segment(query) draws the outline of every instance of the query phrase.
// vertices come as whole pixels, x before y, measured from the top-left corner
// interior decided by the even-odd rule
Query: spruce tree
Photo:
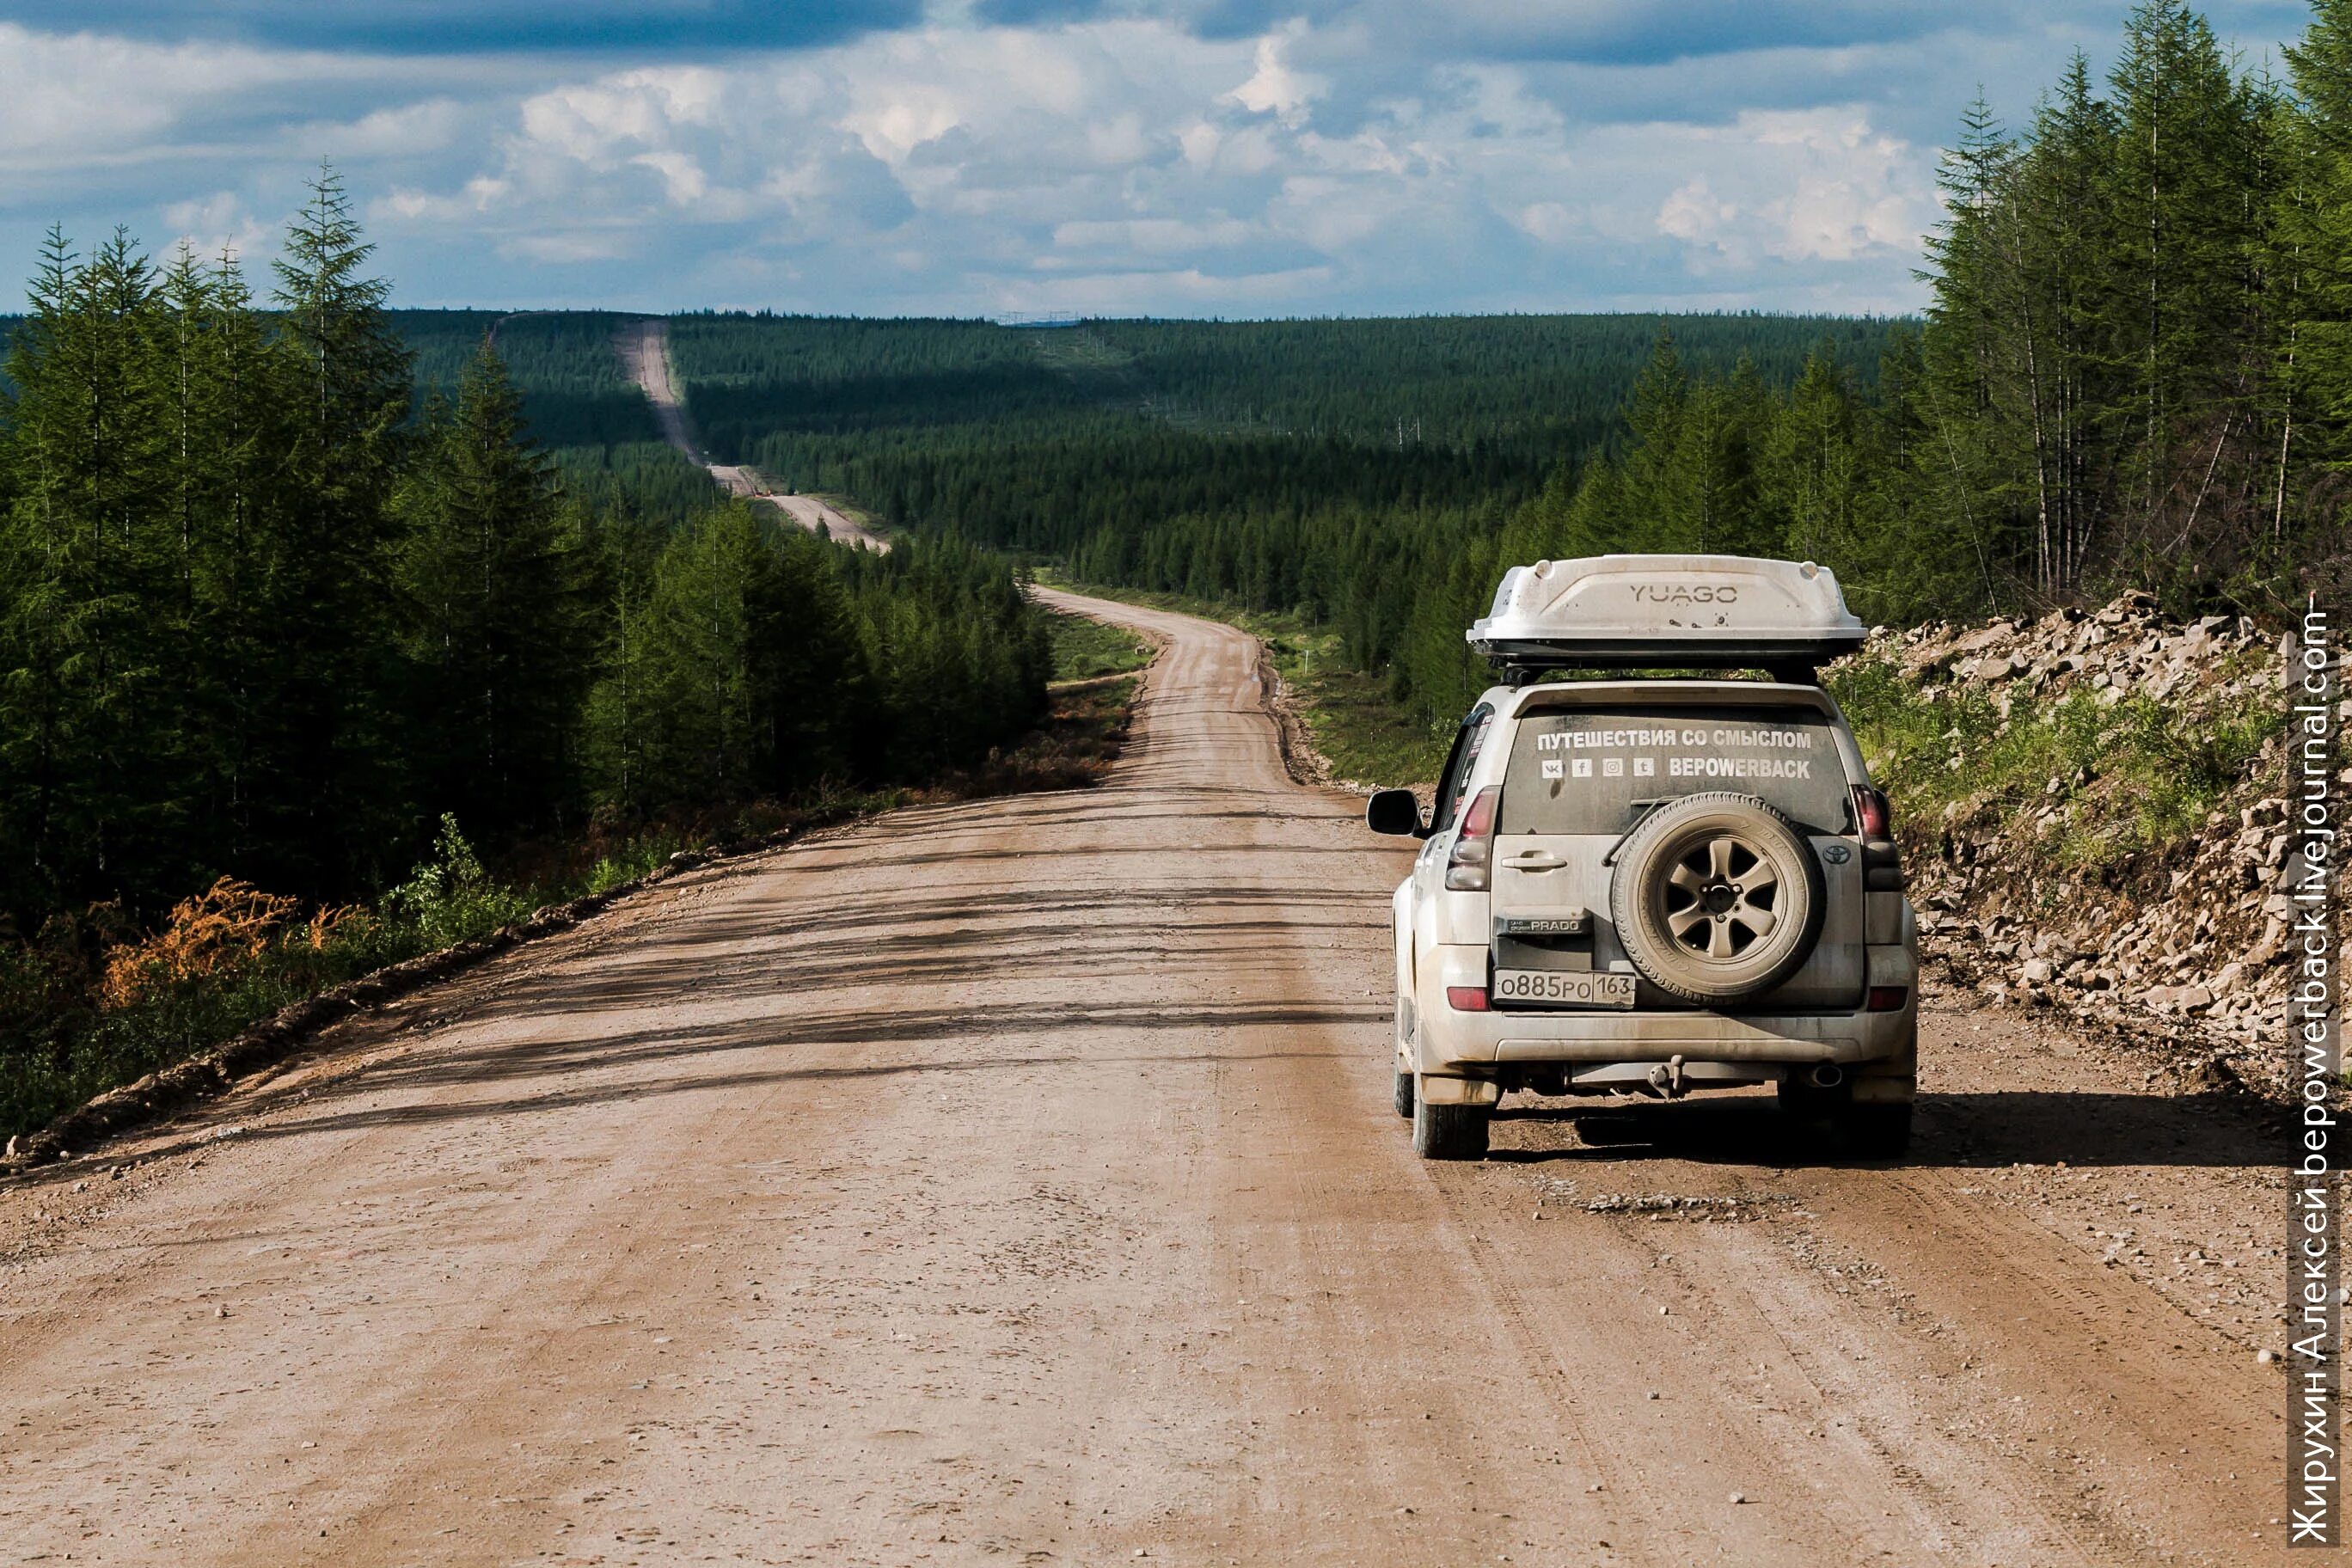
[[[398,620],[392,588],[395,530],[391,507],[410,403],[408,353],[383,310],[388,285],[363,273],[373,247],[364,242],[339,176],[328,167],[312,182],[310,200],[288,230],[276,295],[296,399],[290,412],[286,472],[299,500],[275,518],[263,609],[275,626],[278,664],[262,701],[249,777],[265,840],[280,847],[274,885],[316,890],[348,889],[392,870],[376,854],[409,824],[404,773],[410,752],[391,700],[398,685]]]
[[[2126,20],[2124,48],[2111,77],[2119,131],[2113,175],[2117,226],[2132,261],[2125,278],[2130,300],[2126,342],[2135,366],[2138,448],[2133,455],[2142,552],[2164,537],[2162,521],[2194,507],[2208,453],[2222,454],[2236,411],[2230,405],[2240,361],[2232,332],[2243,300],[2242,279],[2254,236],[2242,192],[2251,174],[2247,156],[2253,136],[2246,100],[2208,24],[2179,0],[2146,0]]]
[[[401,508],[405,527],[399,577],[410,608],[409,656],[416,672],[411,732],[428,742],[419,783],[435,812],[454,812],[470,827],[499,833],[543,822],[573,794],[572,715],[588,682],[589,626],[583,604],[580,542],[555,493],[551,469],[527,440],[521,399],[488,339],[461,380],[455,405],[429,409]]]

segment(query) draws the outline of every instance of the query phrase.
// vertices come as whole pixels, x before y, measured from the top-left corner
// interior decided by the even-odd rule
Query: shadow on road
[[[1925,1169],[1986,1169],[2024,1164],[2082,1167],[2157,1166],[2242,1168],[2277,1166],[2288,1160],[2288,1141],[2263,1124],[2257,1108],[2230,1095],[2168,1096],[2019,1090],[1922,1096],[1911,1152],[1895,1164]],[[1781,1167],[1856,1163],[1844,1155],[1827,1129],[1787,1117],[1768,1096],[1742,1096],[1710,1100],[1600,1106],[1559,1102],[1508,1106],[1496,1113],[1497,1143],[1528,1142],[1537,1147],[1497,1147],[1489,1158],[1507,1163],[1613,1162],[1650,1157],[1713,1164],[1757,1164]],[[1572,1132],[1576,1142],[1554,1142]]]

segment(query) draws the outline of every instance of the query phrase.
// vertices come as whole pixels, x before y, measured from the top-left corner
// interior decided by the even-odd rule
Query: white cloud
[[[1716,197],[1706,175],[1695,178],[1673,192],[1660,207],[1657,222],[1658,231],[1675,238],[1721,249],[1719,237],[1738,215],[1738,208]]]
[[[1148,310],[1555,309],[1689,304],[1913,309],[1918,237],[1935,218],[1931,139],[1965,95],[1954,40],[1986,36],[1978,55],[2016,77],[2051,44],[2017,19],[1929,34],[1881,0],[1835,0],[1814,32],[1854,22],[1844,41],[1791,44],[1788,36],[1672,62],[1675,11],[1640,0],[1531,12],[1495,0],[1436,9],[1399,0],[1331,0],[1247,36],[1210,36],[1185,25],[1187,0],[1138,0],[1112,19],[993,27],[937,5],[918,26],[796,50],[650,60],[624,53],[388,57],[39,33],[0,22],[0,242],[25,266],[52,216],[86,237],[122,219],[158,236],[255,244],[324,153],[344,169],[404,300],[665,307],[729,302],[858,311],[1050,308]]]
[[[1213,217],[1200,222],[1169,217],[1067,222],[1055,226],[1052,239],[1057,247],[1083,249],[1118,249],[1150,255],[1165,255],[1208,249],[1224,249],[1245,243],[1259,232],[1252,226],[1229,217]]]
[[[1297,22],[1252,40],[1198,39],[1163,23],[1132,20],[1046,30],[926,28],[741,67],[633,69],[551,85],[521,100],[488,159],[443,196],[406,186],[379,210],[405,229],[466,224],[488,235],[503,255],[578,264],[632,255],[614,235],[632,226],[702,229],[682,281],[764,279],[803,293],[780,304],[827,309],[1062,308],[1245,309],[1321,284],[1395,310],[1454,304],[1465,276],[1507,277],[1514,302],[1582,304],[1630,270],[1651,295],[1724,289],[1730,276],[1767,266],[1868,267],[1871,302],[1900,309],[1916,236],[1930,218],[1922,151],[1873,128],[1860,109],[1747,112],[1723,123],[1577,126],[1515,66],[1432,67],[1405,92],[1357,99],[1323,128],[1329,79],[1294,68],[1292,53],[1325,46],[1322,66],[1346,51]],[[869,254],[883,236],[898,237],[886,267]]]
[[[218,192],[209,197],[171,204],[161,214],[173,235],[166,252],[184,247],[199,258],[214,261],[225,256],[242,258],[268,246],[274,226],[257,218],[235,192]]]
[[[455,100],[438,97],[377,110],[348,121],[318,121],[288,127],[281,139],[295,154],[307,157],[321,154],[347,161],[410,158],[446,152],[457,144],[469,121],[465,108]]]
[[[100,160],[145,147],[194,109],[226,101],[289,79],[301,68],[302,58],[247,48],[205,45],[164,45],[87,35],[48,35],[0,21],[0,163],[22,166],[37,159],[50,163]]]
[[[635,253],[637,247],[633,235],[625,232],[609,230],[542,232],[511,237],[501,241],[497,250],[503,257],[562,266],[622,259]]]
[[[1656,210],[1656,231],[1687,243],[1714,260],[1745,267],[1760,255],[1786,262],[1851,263],[1878,255],[1914,257],[1921,235],[1936,216],[1935,195],[1921,151],[1898,139],[1875,132],[1856,109],[1742,113],[1731,127],[1683,132],[1692,160],[1712,167],[1675,189]],[[1743,194],[1738,203],[1717,195],[1713,178]]]
[[[1254,52],[1255,74],[1224,97],[1249,111],[1273,114],[1285,125],[1295,129],[1306,123],[1311,104],[1329,89],[1328,79],[1293,68],[1284,59],[1286,44],[1306,33],[1306,23],[1296,20],[1282,32],[1258,38]]]

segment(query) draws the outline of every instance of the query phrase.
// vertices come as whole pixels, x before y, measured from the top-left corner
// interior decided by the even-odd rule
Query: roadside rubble
[[[2050,779],[2041,801],[1969,795],[1927,815],[1897,813],[1925,955],[1944,962],[1954,980],[1993,1001],[2049,1007],[2166,1044],[2178,1067],[2210,1090],[2243,1086],[2274,1099],[2285,1093],[2284,1038],[2291,976],[2292,887],[2304,869],[2288,825],[2286,742],[2274,734],[2221,805],[2184,838],[2132,855],[2095,874],[2069,868],[2056,852],[2073,798],[2102,785],[2094,775]],[[2185,623],[2163,616],[2149,595],[2128,594],[2095,612],[2060,610],[2035,620],[1877,631],[1859,659],[1888,659],[1926,700],[1965,686],[1990,697],[2005,726],[2011,712],[2047,711],[2084,692],[2103,709],[2142,696],[2196,723],[2288,705],[2282,646],[2243,617],[2210,616]]]

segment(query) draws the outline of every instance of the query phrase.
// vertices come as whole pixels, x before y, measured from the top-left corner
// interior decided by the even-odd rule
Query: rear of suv
[[[1832,1122],[1853,1152],[1891,1156],[1906,1146],[1916,1080],[1916,942],[1884,796],[1874,788],[1843,714],[1812,678],[1812,663],[1859,644],[1862,634],[1826,571],[1806,564],[1704,556],[1615,556],[1515,569],[1470,639],[1496,660],[1501,679],[1463,721],[1427,820],[1407,791],[1381,791],[1367,808],[1371,826],[1425,839],[1412,873],[1395,892],[1397,1102],[1424,1158],[1482,1158],[1491,1113],[1504,1093],[1683,1095],[1771,1083],[1790,1110]],[[1707,669],[1704,675],[1542,680],[1553,673],[1631,665]],[[1722,670],[1759,667],[1772,679],[1726,679]]]

